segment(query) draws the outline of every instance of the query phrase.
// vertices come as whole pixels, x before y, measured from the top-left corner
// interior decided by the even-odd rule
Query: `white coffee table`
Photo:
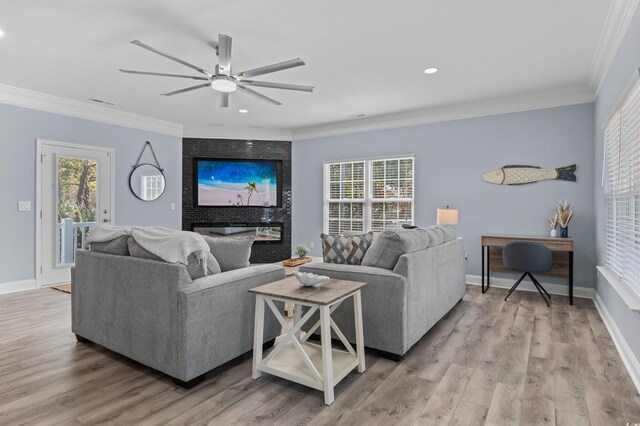
[[[294,276],[248,290],[256,295],[253,364],[252,376],[255,380],[260,377],[262,371],[324,392],[324,402],[329,406],[334,400],[334,387],[356,367],[359,373],[364,373],[365,367],[361,297],[360,290],[366,283],[331,279],[314,288],[301,286]],[[352,299],[354,304],[356,348],[353,348],[331,317],[331,312],[348,299]],[[265,304],[269,307],[285,331],[285,336],[278,340],[272,351],[264,359],[262,351],[265,310]],[[273,302],[295,303],[294,323],[290,327]],[[316,312],[320,312],[320,320],[313,325],[305,335],[301,337],[301,328]],[[331,348],[331,332],[332,328],[347,350]],[[320,327],[321,344],[309,342],[308,338]],[[302,316],[302,306],[310,307]]]

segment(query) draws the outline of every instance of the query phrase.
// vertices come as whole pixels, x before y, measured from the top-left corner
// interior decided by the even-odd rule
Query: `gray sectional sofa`
[[[252,350],[253,345],[254,297],[248,293],[248,289],[284,278],[284,269],[278,265],[255,265],[202,277],[192,281],[184,265],[130,256],[88,251],[77,251],[76,267],[72,269],[72,330],[80,341],[91,341],[175,378],[178,384],[188,387],[203,379],[205,373]],[[265,317],[264,342],[272,341],[281,332],[281,327],[271,315]]]
[[[299,268],[303,272],[310,272],[334,278],[367,282],[362,291],[362,298],[365,346],[379,350],[384,356],[399,360],[427,331],[462,299],[466,290],[464,245],[462,238],[456,238],[454,228],[434,226],[425,229],[385,231],[375,239],[363,258],[361,265],[353,265],[326,263],[312,263]],[[332,316],[349,341],[355,342],[352,304],[345,303],[338,308]]]

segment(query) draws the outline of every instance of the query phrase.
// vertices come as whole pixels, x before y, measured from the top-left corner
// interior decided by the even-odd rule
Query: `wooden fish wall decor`
[[[489,183],[503,185],[521,185],[546,180],[553,180],[576,181],[576,164],[555,169],[551,168],[542,168],[534,166],[524,165],[507,165],[495,170],[487,172],[482,175],[482,180]]]

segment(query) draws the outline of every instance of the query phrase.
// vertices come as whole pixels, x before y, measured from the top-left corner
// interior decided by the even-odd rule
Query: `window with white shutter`
[[[604,166],[604,183],[606,210],[606,264],[635,295],[640,296],[640,82],[638,80],[620,108],[608,122],[604,132],[605,153]]]
[[[414,183],[413,179],[414,161],[413,157],[364,160],[325,163],[324,192],[324,232],[331,234],[341,234],[347,231],[364,231],[372,230],[376,232],[391,228],[413,223],[413,211]]]

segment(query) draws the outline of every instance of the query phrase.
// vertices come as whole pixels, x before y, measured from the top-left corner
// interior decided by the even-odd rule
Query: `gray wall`
[[[593,103],[385,130],[293,142],[293,245],[315,241],[314,254],[319,255],[323,208],[322,161],[364,157],[407,154],[415,154],[415,222],[419,225],[435,224],[436,208],[448,205],[460,209],[458,232],[464,239],[469,258],[467,273],[477,275],[481,272],[480,236],[484,233],[496,233],[548,235],[549,229],[546,220],[559,200],[567,199],[574,207],[576,216],[569,227],[569,232],[576,240],[576,286],[593,287],[595,278],[593,192],[594,167],[593,152]],[[559,167],[577,163],[577,182],[548,181],[520,186],[504,186],[485,183],[480,178],[481,173],[510,164],[527,164],[545,167]],[[567,283],[562,279],[544,278],[547,282]]]
[[[8,105],[0,104],[0,222],[2,226],[2,236],[0,240],[0,283],[13,282],[35,278],[35,246],[36,138],[65,142],[115,148],[115,203],[116,225],[159,225],[181,229],[181,138],[153,133]],[[166,175],[167,185],[165,194],[156,202],[143,202],[133,197],[128,188],[128,176],[146,139],[151,141]],[[32,201],[32,212],[18,212],[17,205],[19,200]],[[176,204],[176,210],[169,209],[171,202]]]
[[[640,65],[640,7],[636,13],[601,88],[595,103],[595,167],[594,186],[597,238],[596,243],[597,265],[605,265],[605,221],[604,194],[601,186],[603,151],[603,127],[611,115],[624,94],[628,84]],[[597,279],[597,291],[629,346],[635,355],[636,359],[640,359],[640,314],[629,309],[624,302],[606,280],[601,277]]]

